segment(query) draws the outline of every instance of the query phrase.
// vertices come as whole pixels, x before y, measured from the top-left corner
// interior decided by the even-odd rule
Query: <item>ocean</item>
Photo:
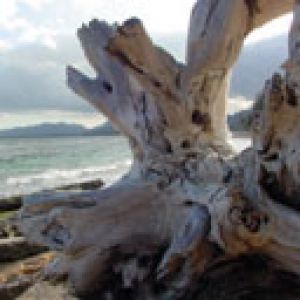
[[[106,184],[110,184],[119,178],[129,169],[131,162],[131,154],[126,139],[120,136],[101,136],[97,137],[81,137],[31,138],[0,138],[0,198],[16,195],[22,195],[63,186],[69,184],[78,183],[95,179],[102,179]],[[249,145],[249,140],[244,138],[234,139],[235,147],[239,150]]]
[[[131,154],[126,139],[119,136],[103,136],[99,137],[69,137],[39,138],[35,139],[29,138],[0,138],[0,198],[16,195],[21,195],[62,186],[73,183],[77,183],[102,178],[107,185],[122,175],[129,168],[131,161]]]

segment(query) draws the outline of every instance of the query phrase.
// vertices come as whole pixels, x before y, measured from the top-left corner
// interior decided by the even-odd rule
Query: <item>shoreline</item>
[[[90,180],[77,183],[59,186],[53,189],[46,190],[42,190],[38,192],[35,193],[23,194],[22,195],[18,194],[0,198],[0,220],[2,215],[5,213],[14,212],[21,208],[23,202],[23,198],[31,195],[36,194],[47,191],[59,192],[60,191],[73,191],[71,190],[78,191],[93,190],[101,188],[105,185],[105,183],[102,179],[98,178],[99,179]]]

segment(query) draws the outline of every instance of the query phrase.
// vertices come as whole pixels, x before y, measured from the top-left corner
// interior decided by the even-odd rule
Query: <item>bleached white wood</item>
[[[153,44],[139,20],[133,18],[118,26],[95,20],[79,29],[78,36],[87,59],[95,70],[96,77],[92,80],[70,66],[67,70],[68,86],[107,116],[129,140],[134,159],[130,172],[116,184],[100,191],[41,195],[27,199],[20,216],[21,229],[31,240],[65,252],[61,267],[58,261],[49,268],[52,274],[68,273],[71,286],[79,294],[95,289],[105,284],[107,271],[122,275],[123,284],[127,287],[136,282],[152,285],[146,278],[162,280],[169,276],[177,276],[173,283],[182,291],[189,288],[196,274],[204,272],[208,265],[216,261],[216,245],[222,250],[217,259],[226,259],[250,253],[261,253],[273,258],[282,268],[298,273],[300,269],[299,210],[300,185],[299,162],[299,52],[299,3],[295,9],[295,17],[290,36],[290,55],[285,65],[287,76],[275,75],[267,83],[260,98],[261,108],[257,111],[253,132],[253,147],[235,157],[226,144],[226,98],[230,71],[239,54],[245,37],[249,31],[292,8],[292,1],[198,0],[192,12],[188,40],[186,65],[179,64],[166,52]],[[141,266],[139,262],[140,256],[151,256],[151,264]],[[163,248],[164,256],[159,256]]]

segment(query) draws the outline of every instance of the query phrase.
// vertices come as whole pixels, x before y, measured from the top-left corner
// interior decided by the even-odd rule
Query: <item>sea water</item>
[[[125,138],[118,136],[100,137],[72,137],[38,138],[34,139],[30,138],[0,138],[0,198],[15,195],[21,195],[62,186],[67,184],[76,183],[97,179],[103,179],[105,183],[110,183],[115,180],[128,170],[131,162],[131,156],[127,142]]]
[[[46,189],[50,189],[74,183],[78,183],[95,179],[102,179],[106,184],[110,184],[122,176],[129,168],[132,160],[131,155],[126,139],[120,136],[101,136],[97,137],[72,137],[38,138],[34,139],[30,138],[0,138],[0,198],[16,195],[22,195],[40,191]],[[249,139],[242,138],[233,139],[236,150],[240,150],[249,145]]]

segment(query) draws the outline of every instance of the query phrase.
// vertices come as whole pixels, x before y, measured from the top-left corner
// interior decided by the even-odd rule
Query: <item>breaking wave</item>
[[[132,160],[128,159],[114,164],[103,165],[96,167],[89,167],[77,169],[49,169],[40,173],[29,175],[8,177],[6,180],[6,184],[0,192],[0,197],[7,197],[13,195],[18,191],[17,194],[27,194],[40,191],[46,189],[51,189],[70,184],[79,183],[91,180],[102,179],[106,184],[110,184],[122,176],[129,168]]]

